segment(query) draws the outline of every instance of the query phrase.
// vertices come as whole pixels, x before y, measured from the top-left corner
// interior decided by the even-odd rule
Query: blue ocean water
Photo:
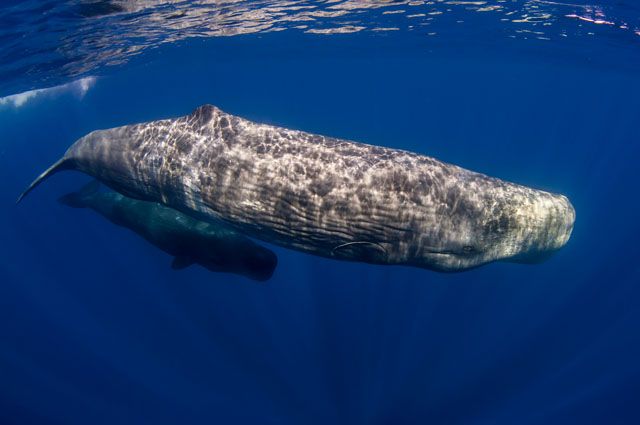
[[[467,1],[189,1],[9,1],[0,6],[0,176],[0,424],[188,424],[211,423],[318,424],[640,424],[640,273],[638,176],[640,87],[640,10],[633,2]],[[495,263],[460,274],[442,274],[414,268],[339,262],[270,246],[279,256],[278,270],[268,283],[256,283],[235,275],[212,273],[196,266],[178,272],[170,268],[171,258],[129,231],[114,226],[95,213],[61,206],[56,199],[90,180],[74,172],[57,174],[16,207],[15,198],[36,175],[56,160],[73,141],[92,130],[187,114],[205,102],[252,120],[426,154],[483,173],[568,196],[577,211],[576,225],[570,242],[549,261],[534,265]]]

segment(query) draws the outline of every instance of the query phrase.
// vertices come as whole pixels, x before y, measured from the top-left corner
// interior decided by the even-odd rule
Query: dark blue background
[[[162,47],[99,79],[82,100],[72,94],[38,98],[20,108],[2,108],[0,124],[0,424],[262,423],[267,424],[359,423],[534,424],[632,424],[640,422],[640,311],[638,116],[640,109],[640,79],[628,66],[609,66],[606,56],[590,67],[590,62],[565,59],[559,54],[528,54],[512,49],[431,48],[428,44],[380,36],[372,43],[369,35],[314,36],[273,34],[188,42]],[[567,195],[578,211],[574,233],[567,246],[546,263],[533,266],[498,263],[460,274],[440,274],[418,269],[337,262],[276,248],[280,262],[274,278],[265,285],[195,267],[180,272],[169,269],[171,259],[128,231],[113,226],[90,211],[68,209],[55,200],[88,180],[76,172],[57,174],[16,207],[13,201],[33,177],[58,158],[75,139],[94,129],[186,114],[205,102],[243,117],[323,134],[416,151],[487,174]]]

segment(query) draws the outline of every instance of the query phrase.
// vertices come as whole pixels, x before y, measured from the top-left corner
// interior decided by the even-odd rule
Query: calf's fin
[[[98,180],[93,180],[77,191],[70,193],[58,198],[58,202],[64,205],[75,208],[83,208],[87,206],[86,198],[94,194],[100,189],[100,184]]]

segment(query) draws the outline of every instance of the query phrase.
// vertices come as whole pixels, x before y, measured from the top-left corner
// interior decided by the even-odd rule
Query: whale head
[[[220,227],[222,223],[212,226],[208,223],[201,222],[197,225],[204,239],[192,242],[191,247],[196,247],[199,255],[194,261],[211,271],[228,271],[245,276],[255,281],[266,281],[272,277],[278,262],[277,255],[272,251],[229,229]]]
[[[462,271],[495,261],[502,261],[524,263],[538,263],[549,257],[566,244],[571,235],[575,219],[575,211],[569,200],[563,195],[554,194],[492,179],[490,187],[486,187],[486,175],[482,182],[485,187],[475,187],[473,182],[460,192],[456,192],[457,199],[446,215],[448,232],[434,244],[426,248],[422,254],[427,267],[441,271]]]

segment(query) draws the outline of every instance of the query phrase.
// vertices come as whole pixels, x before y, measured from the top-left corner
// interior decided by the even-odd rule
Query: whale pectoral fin
[[[354,241],[341,244],[332,249],[332,254],[334,257],[351,260],[370,262],[374,263],[379,262],[383,262],[388,258],[388,253],[383,244],[377,242],[361,241]]]
[[[192,258],[185,256],[176,256],[172,262],[171,267],[175,270],[180,270],[188,267],[194,264],[195,262]]]

